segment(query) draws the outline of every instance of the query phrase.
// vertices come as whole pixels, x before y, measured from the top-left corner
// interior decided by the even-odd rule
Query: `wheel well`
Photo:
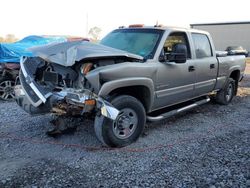
[[[229,77],[233,79],[234,81],[235,79],[235,95],[237,95],[238,83],[238,82],[240,78],[240,71],[238,70],[234,70],[230,75]]]
[[[128,87],[124,87],[118,88],[110,92],[109,96],[129,95],[134,97],[138,99],[143,105],[145,109],[146,112],[150,110],[151,97],[150,90],[145,86],[130,86]]]
[[[238,70],[236,70],[232,72],[229,77],[235,80],[235,82],[238,82],[239,80],[240,75],[240,71]]]

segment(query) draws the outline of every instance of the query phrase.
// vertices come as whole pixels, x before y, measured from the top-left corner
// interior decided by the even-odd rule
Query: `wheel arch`
[[[154,99],[154,87],[153,82],[151,79],[147,78],[125,78],[127,79],[122,79],[110,81],[104,84],[103,85],[100,90],[98,94],[100,96],[104,98],[108,96],[128,95],[132,96],[136,98],[142,103],[144,107],[146,112],[152,111],[151,110]]]
[[[235,82],[235,94],[234,92],[235,96],[237,94],[238,84],[238,83],[240,79],[240,70],[236,69],[234,70],[230,73],[229,78],[232,78]]]
[[[230,74],[229,78],[231,78],[235,80],[237,83],[239,81],[240,77],[240,70],[236,69],[237,70],[233,70]]]

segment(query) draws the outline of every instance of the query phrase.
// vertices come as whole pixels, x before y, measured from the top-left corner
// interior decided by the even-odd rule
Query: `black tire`
[[[225,105],[229,104],[232,100],[236,93],[236,84],[234,79],[230,78],[229,78],[226,83],[223,89],[218,92],[216,96],[216,102],[220,104]]]
[[[111,104],[120,111],[119,115],[115,121],[113,121],[101,115],[100,116],[96,116],[95,121],[95,132],[97,137],[99,141],[101,141],[104,145],[112,147],[123,147],[128,145],[137,140],[143,131],[145,125],[146,119],[146,115],[144,107],[140,101],[135,98],[131,96],[126,95],[122,95],[115,98],[111,100]]]
[[[15,81],[7,77],[1,77],[0,80],[0,99],[5,100],[13,100],[15,98],[14,91]]]

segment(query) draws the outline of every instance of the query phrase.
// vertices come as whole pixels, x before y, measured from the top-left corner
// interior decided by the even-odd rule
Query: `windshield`
[[[162,30],[152,29],[119,29],[110,33],[105,37],[102,39],[100,43],[107,46],[118,49],[142,56],[145,59],[152,59],[156,50],[156,48],[160,40],[161,36],[163,32]]]

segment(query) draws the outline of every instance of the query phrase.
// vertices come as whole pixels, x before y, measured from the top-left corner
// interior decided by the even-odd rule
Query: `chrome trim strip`
[[[46,101],[46,99],[36,87],[33,82],[32,80],[31,83],[29,83],[30,86],[37,95],[43,102],[44,104]]]
[[[194,84],[188,84],[190,85],[186,85],[172,88],[158,91],[156,91],[156,96],[159,97],[165,97],[167,96],[176,94],[188,91],[190,91],[194,90]]]
[[[26,58],[21,57],[20,62],[21,67],[23,74],[25,78],[25,80],[30,86],[36,94],[40,99],[39,101],[35,103],[34,104],[31,99],[30,101],[32,104],[33,105],[37,107],[38,106],[41,104],[40,100],[44,103],[46,102],[47,95],[49,95],[50,97],[51,93],[46,94],[46,96],[45,98],[42,94],[37,88],[33,82],[34,82],[32,77],[31,79],[28,75],[26,69],[25,71],[24,63],[27,58],[25,57]],[[29,94],[28,96],[26,92],[25,92],[29,99],[30,99]],[[29,82],[27,82],[27,78],[29,78]]]
[[[222,77],[218,77],[217,80],[224,80],[222,79],[226,80],[226,76],[220,76]]]
[[[20,59],[20,64],[23,74],[25,78],[27,77],[27,73],[25,69],[23,64],[24,62],[24,60],[25,62],[27,58],[23,58],[23,55]]]
[[[205,81],[195,83],[195,88],[199,88],[206,87],[212,85],[214,85],[216,81],[216,79],[213,79]]]

